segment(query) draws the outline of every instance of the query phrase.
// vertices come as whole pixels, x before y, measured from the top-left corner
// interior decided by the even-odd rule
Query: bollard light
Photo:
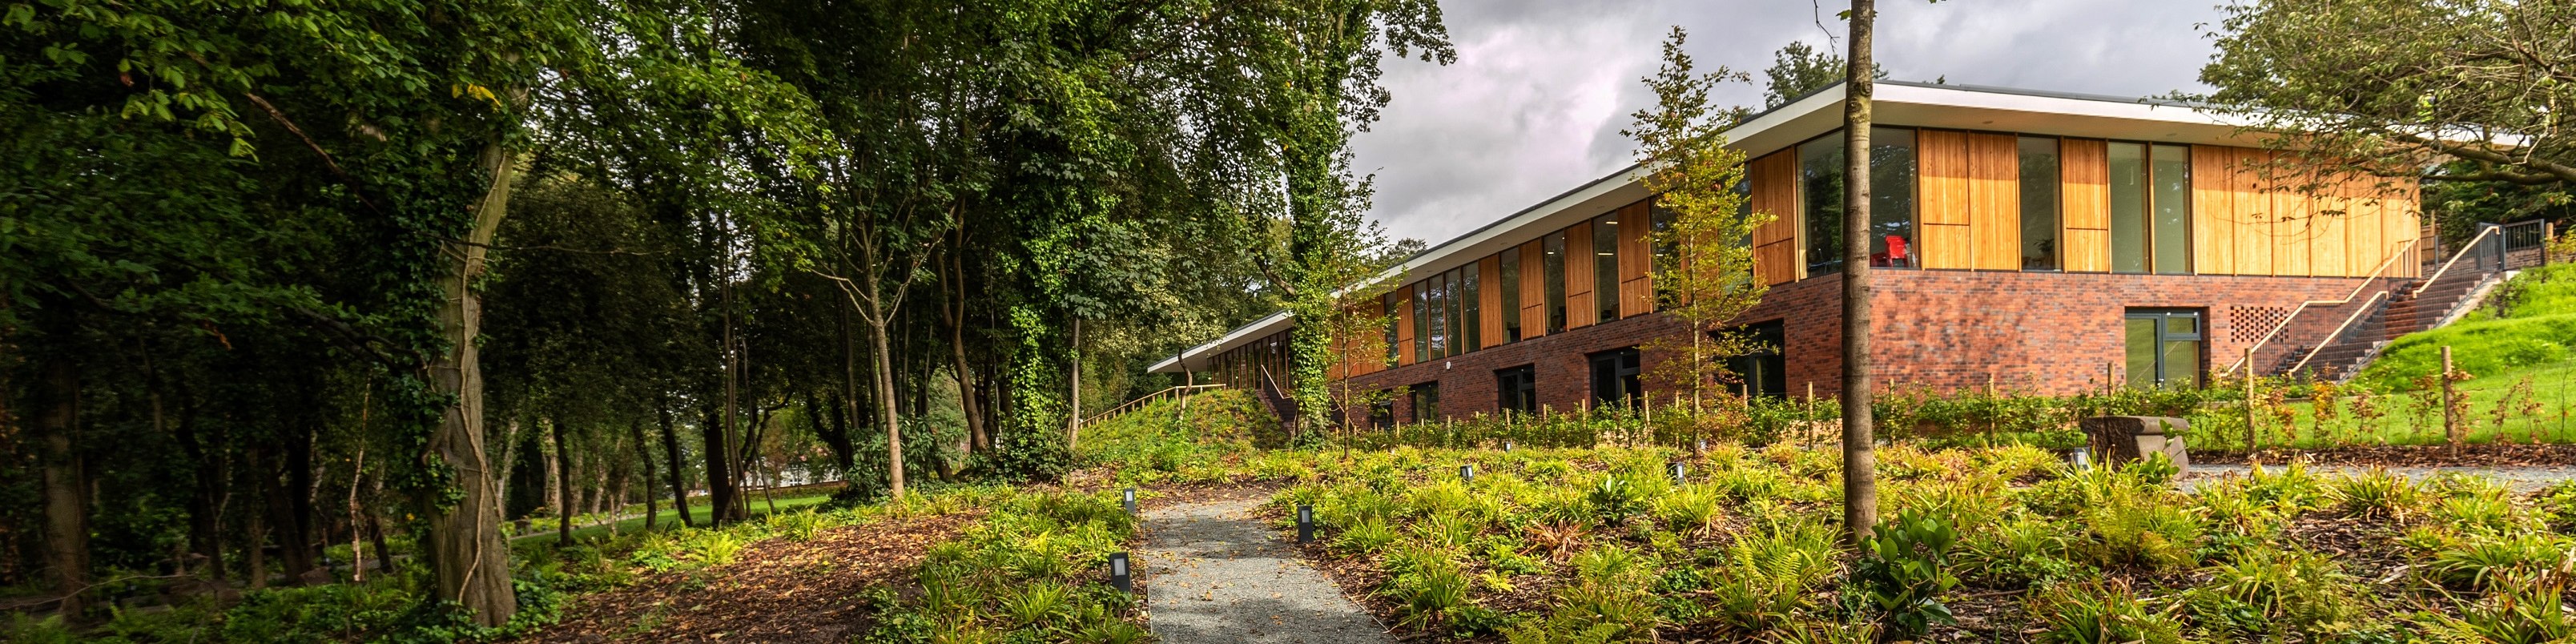
[[[1312,509],[1311,505],[1302,504],[1298,506],[1296,523],[1298,532],[1297,543],[1311,543],[1314,538],[1314,525]]]
[[[1121,592],[1132,592],[1132,579],[1129,567],[1129,555],[1123,551],[1109,555],[1109,565],[1110,583]]]
[[[1123,490],[1122,497],[1122,504],[1126,512],[1133,516],[1137,513],[1136,490],[1131,487]]]
[[[1513,449],[1513,442],[1510,440],[1504,440],[1502,443],[1502,451],[1509,454]]]
[[[1676,461],[1674,462],[1669,462],[1667,468],[1670,476],[1674,482],[1678,484],[1686,482],[1686,464],[1682,462]]]
[[[1474,464],[1468,464],[1460,466],[1460,476],[1462,483],[1472,485],[1474,476]]]
[[[1707,442],[1704,438],[1695,440],[1695,447],[1696,453],[1704,453],[1708,450]]]

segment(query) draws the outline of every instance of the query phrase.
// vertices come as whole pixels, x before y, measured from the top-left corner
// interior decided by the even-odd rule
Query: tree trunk
[[[655,468],[648,443],[641,422],[630,422],[629,438],[634,444],[636,455],[641,468],[643,499],[646,509],[644,527],[647,532],[656,528],[658,519],[658,506],[655,494]],[[625,502],[621,496],[620,503]]]
[[[49,355],[42,359],[42,384],[34,427],[41,452],[43,489],[45,561],[55,590],[61,595],[60,613],[77,622],[86,605],[81,596],[87,589],[89,557],[88,478],[81,458],[76,450],[81,386],[79,368],[68,355]],[[70,334],[55,335],[59,341]]]
[[[963,330],[968,298],[968,293],[962,258],[965,248],[965,232],[962,225],[957,232],[957,244],[951,253],[949,269],[940,274],[950,282],[949,294],[952,301],[940,310],[949,330],[951,353],[951,368],[958,385],[960,404],[968,431],[969,452],[981,452],[991,449],[991,441],[986,428],[986,421],[977,402],[977,393],[968,363]]]
[[[288,583],[292,585],[300,582],[302,574],[315,568],[309,512],[309,445],[290,437],[284,446],[285,454],[281,457],[257,458],[254,462],[265,499],[265,505]]]
[[[1852,0],[1845,109],[1846,153],[1843,289],[1844,296],[1843,455],[1846,529],[1854,543],[1870,535],[1877,516],[1877,492],[1875,487],[1870,340],[1872,287],[1870,283],[1870,128],[1872,121],[1872,35],[1875,12],[1873,0]]]
[[[496,474],[493,478],[495,487],[494,498],[502,500],[494,508],[496,521],[506,520],[506,506],[512,477],[517,463],[518,449],[523,437],[522,429],[525,423],[521,419],[513,418],[505,424],[505,430],[500,443],[501,451],[496,466]]]
[[[225,569],[220,539],[220,493],[227,479],[224,468],[227,457],[221,450],[209,450],[206,438],[200,435],[196,419],[196,406],[184,385],[180,390],[183,401],[174,432],[184,457],[191,465],[194,485],[190,491],[187,508],[189,515],[189,542],[192,553],[204,560],[196,567],[210,579],[220,579]]]
[[[394,559],[388,546],[386,534],[380,518],[383,512],[367,512],[364,517],[372,545],[377,553],[377,569],[381,572],[388,572],[394,569]],[[378,500],[381,508],[383,477],[379,476],[373,483],[370,495]]]
[[[508,552],[497,527],[500,500],[484,448],[483,385],[477,346],[481,309],[480,295],[472,286],[484,272],[486,252],[506,211],[513,170],[507,150],[496,141],[485,149],[479,162],[492,178],[465,239],[448,242],[442,256],[452,258],[439,282],[443,297],[437,317],[446,346],[425,374],[435,393],[451,396],[456,403],[447,409],[427,445],[427,457],[450,469],[461,492],[452,504],[445,502],[446,490],[423,490],[416,503],[426,517],[428,538],[424,550],[434,566],[438,598],[455,601],[481,626],[499,626],[516,612],[516,600],[507,569]]]
[[[558,519],[558,544],[566,546],[571,545],[571,518],[576,511],[574,507],[574,493],[571,487],[571,472],[570,453],[566,447],[563,423],[558,419],[548,419],[546,423],[551,437],[552,449],[547,458],[547,467],[552,486],[553,505]]]
[[[722,410],[710,410],[701,428],[705,466],[705,479],[710,491],[708,524],[720,525],[727,519],[735,506],[733,480],[729,473],[729,458],[726,453],[725,421],[717,416]]]
[[[898,420],[898,399],[895,395],[886,316],[884,311],[870,311],[863,314],[869,327],[873,356],[877,410],[881,428],[887,439],[889,491],[893,498],[901,499],[905,492],[903,445]]]
[[[1082,417],[1081,404],[1081,387],[1080,382],[1082,361],[1081,350],[1082,343],[1080,317],[1075,315],[1071,321],[1068,378],[1069,387],[1068,406],[1069,411],[1065,433],[1067,451],[1075,451],[1078,447],[1078,436]]]
[[[669,397],[664,395],[658,410],[661,439],[664,449],[664,458],[670,475],[669,480],[674,499],[674,510],[684,527],[694,527],[694,521],[690,516],[687,492],[689,487],[687,471],[682,467],[683,455],[669,407]]]

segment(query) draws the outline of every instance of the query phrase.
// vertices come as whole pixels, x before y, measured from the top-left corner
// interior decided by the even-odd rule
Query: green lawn
[[[2576,442],[2576,263],[2531,270],[2520,274],[2495,296],[2502,305],[2485,306],[2452,325],[2399,338],[2337,397],[2337,414],[2321,431],[2341,443],[2434,444],[2444,442],[2441,407],[2417,385],[2422,377],[2439,372],[2441,347],[2451,347],[2454,367],[2473,376],[2455,386],[2470,398],[2460,424],[2469,442],[2512,441]],[[2313,401],[2293,402],[2300,445],[2322,445]],[[2384,415],[2368,425],[2351,415],[2351,392],[2363,387],[2375,393],[2375,405]],[[2276,417],[2262,416],[2263,433],[2276,445],[2286,439]]]

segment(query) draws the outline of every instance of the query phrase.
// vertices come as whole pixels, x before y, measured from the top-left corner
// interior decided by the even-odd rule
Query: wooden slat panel
[[[2317,276],[2353,276],[2372,270],[2372,265],[2354,269],[2351,264],[2351,250],[2353,222],[2351,218],[2351,205],[2340,184],[2328,182],[2321,187],[2321,194],[2309,195],[2314,235],[2311,252]]]
[[[1776,243],[1759,246],[1755,249],[1755,277],[1767,285],[1778,285],[1796,280],[1794,242],[1784,240]]]
[[[2072,272],[2107,272],[2109,268],[2107,145],[2101,140],[2063,139],[2061,143],[2061,209],[2064,270]]]
[[[1624,317],[1642,314],[1652,310],[1651,289],[1652,252],[1650,235],[1651,227],[1648,201],[1641,201],[1621,209],[1619,215],[1618,265],[1619,271],[1619,316]]]
[[[2237,274],[2235,239],[2238,235],[2233,208],[2233,172],[2229,148],[2221,146],[2193,146],[2191,150],[2192,178],[2192,226],[2194,241],[2194,272],[2207,275]]]
[[[1973,268],[1963,261],[1973,257],[1971,233],[1971,225],[1927,224],[1920,226],[1923,267],[1931,269],[1962,269]]]
[[[1413,286],[1407,285],[1396,290],[1395,294],[1400,304],[1397,308],[1397,321],[1398,365],[1408,365],[1417,362],[1412,341],[1414,337],[1414,310],[1412,304]]]
[[[2218,147],[2228,159],[2223,170],[2227,189],[2226,199],[2234,233],[2226,242],[2230,248],[2236,275],[2278,275],[2281,267],[2276,263],[2274,219],[2269,199],[2260,190],[2259,165],[2268,162],[2269,152],[2257,149]]]
[[[1477,263],[1478,285],[1479,349],[1501,345],[1505,338],[1504,313],[1501,309],[1500,255],[1484,257]],[[1516,252],[1511,249],[1503,252]]]
[[[2274,264],[2277,275],[2294,276],[2309,276],[2315,274],[2310,259],[2310,247],[2313,239],[2307,199],[2302,195],[2267,184],[2263,195],[2272,210],[2268,213],[2274,222]]]
[[[1795,155],[1793,148],[1779,151],[1754,160],[1748,169],[1748,180],[1751,190],[1749,201],[1754,212],[1772,215],[1773,220],[1754,230],[1754,243],[1757,249],[1754,273],[1770,285],[1794,281],[1800,268],[1796,266],[1794,256],[1763,252],[1759,249],[1776,244],[1783,250],[1791,249],[1798,235],[1797,176]]]
[[[1565,230],[1564,276],[1567,311],[1567,329],[1589,326],[1598,318],[1598,310],[1592,307],[1594,302],[1595,268],[1592,227],[1588,219]]]
[[[1522,334],[1524,338],[1534,338],[1546,335],[1547,327],[1543,242],[1533,241],[1520,246],[1519,274]]]
[[[1974,250],[1972,266],[1986,270],[2017,270],[2021,268],[2017,137],[2009,134],[1978,133],[1969,135],[1970,200],[1969,233]]]
[[[1954,131],[1921,130],[1917,138],[1919,160],[1918,183],[1918,218],[1924,224],[1967,225],[1971,223],[1970,186],[1972,173],[1969,165],[1968,134]],[[1944,263],[1963,265],[1973,262],[1969,257],[1939,259]],[[1936,260],[1927,253],[1926,264]]]

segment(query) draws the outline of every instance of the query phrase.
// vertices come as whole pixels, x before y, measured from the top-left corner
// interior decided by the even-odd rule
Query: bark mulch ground
[[[892,583],[914,569],[928,546],[949,540],[981,516],[981,511],[907,519],[892,519],[822,531],[806,542],[770,539],[746,546],[733,563],[701,571],[668,573],[631,586],[575,599],[563,622],[523,639],[532,642],[725,641],[845,643],[862,623],[861,591],[873,586]]]

